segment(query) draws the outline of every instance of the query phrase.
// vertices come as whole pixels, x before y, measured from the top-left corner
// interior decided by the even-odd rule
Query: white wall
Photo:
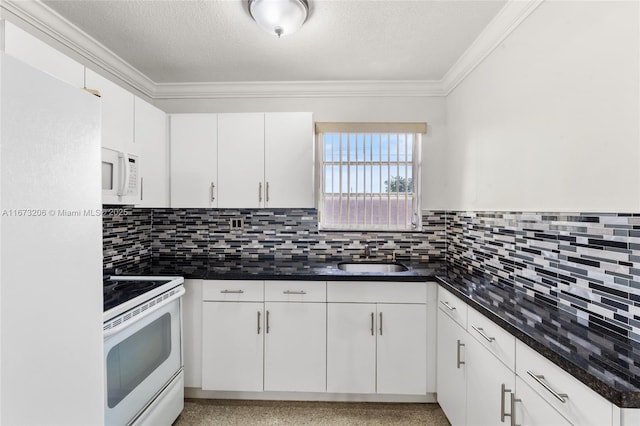
[[[640,96],[640,15],[638,2],[592,1],[547,1],[541,5],[449,95],[446,101],[448,140],[446,154],[448,165],[446,175],[447,208],[457,210],[636,211],[640,210],[640,152],[639,102]]]
[[[445,99],[441,97],[320,97],[318,98],[269,98],[223,99],[161,100],[156,101],[155,105],[169,113],[192,112],[264,112],[311,111],[315,121],[344,121],[348,122],[369,121],[420,121],[428,123],[427,135],[423,142],[423,166],[422,181],[423,209],[440,209],[445,207],[446,199],[442,181],[444,173],[445,131]]]

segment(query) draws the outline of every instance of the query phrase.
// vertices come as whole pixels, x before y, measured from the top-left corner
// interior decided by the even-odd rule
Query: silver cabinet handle
[[[461,342],[462,341],[458,339],[457,342],[457,358],[456,363],[458,370],[460,367],[460,366],[465,364],[465,362],[461,360],[460,348],[465,346],[465,344]]]
[[[521,426],[516,424],[515,408],[516,402],[521,402],[521,400],[516,398],[514,393],[511,393],[510,402],[511,413],[510,416],[511,420],[510,425],[513,426]]]
[[[142,176],[140,179],[140,199],[141,201],[145,199],[143,197],[144,183],[144,179]]]
[[[260,204],[262,201],[262,182],[259,182],[258,190],[258,194],[259,202]]]
[[[266,182],[266,201],[268,204],[269,200],[269,182]]]
[[[210,188],[210,201],[215,201],[215,185],[212,181],[211,183]]]
[[[451,306],[448,302],[444,301],[441,301],[439,302],[449,310],[452,311],[456,310],[456,307]]]
[[[475,327],[477,326],[472,326],[473,329],[478,333],[485,339],[489,342],[493,342],[495,339],[496,338],[492,337],[489,336],[485,333],[483,328]]]
[[[505,417],[509,417],[513,415],[513,408],[511,409],[511,413],[509,414],[505,412],[506,404],[505,397],[506,393],[510,393],[513,391],[511,390],[506,388],[505,384],[501,384],[501,422],[505,422]]]
[[[566,403],[566,399],[568,398],[568,395],[559,393],[553,389],[551,387],[545,380],[544,375],[537,375],[528,369],[527,374],[531,377],[542,386],[549,392],[557,399],[563,403]]]
[[[219,291],[224,294],[241,294],[245,292],[242,290],[229,290],[226,289]]]
[[[383,334],[383,315],[381,311],[379,314],[380,323],[379,332],[382,337]]]
[[[375,315],[372,311],[371,316],[371,335],[374,336],[374,332],[375,326],[374,324],[375,320]]]
[[[284,292],[283,290],[283,294],[289,294],[302,295],[306,294],[306,291],[302,290],[298,291],[285,290]]]
[[[257,311],[257,334],[260,334],[261,329],[260,324],[261,312],[259,311]]]
[[[266,325],[265,330],[268,335],[270,328],[269,322],[270,314],[268,310],[266,312]]]

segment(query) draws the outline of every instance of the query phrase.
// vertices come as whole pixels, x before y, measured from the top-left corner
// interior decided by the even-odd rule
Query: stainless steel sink
[[[407,266],[397,263],[368,262],[343,262],[338,264],[338,269],[346,272],[375,273],[403,272],[408,270]]]

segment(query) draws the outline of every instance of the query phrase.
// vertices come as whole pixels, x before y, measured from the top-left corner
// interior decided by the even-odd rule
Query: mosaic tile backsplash
[[[312,257],[316,259],[358,259],[363,257],[365,245],[370,245],[373,259],[390,259],[395,251],[397,260],[408,259],[418,262],[443,262],[446,245],[445,234],[445,211],[429,212],[423,215],[423,228],[421,232],[323,232],[318,230],[317,209],[279,209],[275,210],[259,209],[222,210],[214,209],[136,209],[127,207],[120,210],[120,215],[104,216],[104,269],[117,268],[126,264],[128,258],[134,261],[151,257],[215,257],[237,256],[255,259],[262,258],[296,259]],[[240,219],[242,225],[240,229],[231,229],[231,219]]]
[[[398,260],[409,259],[413,262],[447,262],[448,266],[487,276],[494,282],[515,287],[545,302],[573,314],[579,322],[640,341],[640,214],[620,214],[427,211],[423,213],[423,231],[410,233],[376,232],[339,232],[318,230],[316,209],[250,209],[228,210],[206,209],[136,209],[126,207],[104,217],[104,268],[116,268],[157,257],[228,257],[298,259],[358,259],[363,257],[365,244],[370,244],[374,259],[390,259],[394,250]],[[231,219],[241,219],[241,229],[231,229]]]
[[[494,282],[512,286],[574,315],[579,323],[622,335],[640,342],[640,214],[543,213],[501,212],[446,212],[447,255],[447,264],[473,273],[488,274]]]

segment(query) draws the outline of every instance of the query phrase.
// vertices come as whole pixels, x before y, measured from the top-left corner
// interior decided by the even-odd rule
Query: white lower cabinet
[[[263,391],[263,313],[264,307],[262,302],[204,302],[202,311],[203,325],[202,389],[209,390],[244,391]]]
[[[340,303],[328,303],[327,308],[327,391],[334,393],[376,393],[376,341],[375,320],[376,304]]]
[[[327,291],[327,391],[334,393],[367,393],[409,395],[427,395],[427,328],[426,283],[413,283],[329,282]]]
[[[265,391],[326,392],[326,282],[273,281],[204,281],[202,285],[202,390],[258,392]]]
[[[437,323],[437,399],[445,414],[453,426],[466,425],[467,383],[466,347],[468,336],[465,329],[440,308],[438,310]]]
[[[264,391],[275,391],[322,392],[326,391],[326,303],[280,302],[265,302],[265,309]]]
[[[478,341],[472,338],[467,340],[466,346],[467,360],[467,388],[467,425],[477,425],[510,424],[511,410],[508,404],[511,394],[516,392],[515,376],[514,372],[506,366]]]
[[[426,309],[425,305],[409,304],[377,304],[378,331],[377,338],[377,372],[376,377],[377,393],[391,394],[426,395],[426,360],[427,344]]]
[[[438,401],[452,425],[543,425],[547,426],[566,425],[606,426],[613,424],[614,408],[612,404],[480,313],[473,309],[444,289],[440,288],[438,319],[437,395]]]
[[[513,423],[522,426],[559,426],[572,425],[569,421],[563,417],[552,407],[524,381],[520,378],[516,376],[516,383],[517,395],[510,397],[509,402],[509,411],[516,414]]]

